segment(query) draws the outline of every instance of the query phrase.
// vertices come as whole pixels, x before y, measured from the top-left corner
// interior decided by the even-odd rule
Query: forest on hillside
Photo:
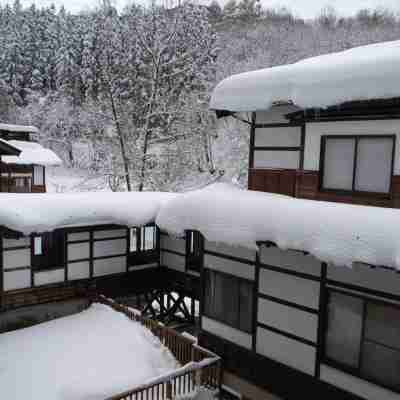
[[[263,8],[257,0],[229,0],[223,7],[214,1],[207,7],[185,1],[174,7],[155,3],[145,6],[133,4],[119,12],[106,0],[94,10],[73,14],[62,8],[33,6],[25,8],[16,0],[13,5],[0,6],[0,122],[32,124],[40,129],[39,141],[59,154],[70,169],[86,169],[88,178],[101,176],[110,190],[179,190],[207,183],[224,176],[246,184],[248,131],[234,121],[218,121],[207,107],[212,88],[222,79],[231,74],[294,62],[307,57],[380,41],[400,39],[400,17],[389,10],[360,10],[354,17],[340,17],[333,8],[325,7],[316,19],[304,20],[296,17],[288,10]]]

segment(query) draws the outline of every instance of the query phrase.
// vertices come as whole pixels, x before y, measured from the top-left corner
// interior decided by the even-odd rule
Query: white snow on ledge
[[[84,193],[45,193],[41,194],[21,193],[16,194],[8,193],[0,193],[0,225],[25,234],[45,232],[64,227],[106,224],[120,224],[126,226],[140,226],[155,221],[156,216],[162,204],[174,198],[177,194],[156,192],[86,192]]]
[[[39,131],[37,127],[29,125],[22,125],[8,124],[0,123],[0,130],[2,130],[11,132],[15,132],[34,133],[39,133]]]
[[[17,156],[2,156],[1,161],[8,164],[30,165],[53,166],[57,166],[62,164],[61,160],[52,150],[44,148],[43,146],[38,143],[15,140],[6,141],[8,144],[20,150],[22,152]]]
[[[226,110],[238,112],[267,110],[276,102],[291,102],[302,108],[325,107],[351,101],[400,97],[400,81],[397,76],[400,68],[400,41],[392,41],[357,47],[344,51],[306,59],[293,64],[269,68],[230,76],[219,83],[212,94],[210,108],[217,110]]]
[[[244,190],[225,184],[215,184],[205,189],[184,194],[167,203],[159,212],[156,222],[161,228],[171,233],[179,235],[188,229],[200,231],[207,240],[256,249],[258,241],[271,241],[281,248],[305,251],[326,262],[351,267],[353,262],[361,262],[373,265],[382,265],[400,270],[400,210],[297,199],[281,195]]]

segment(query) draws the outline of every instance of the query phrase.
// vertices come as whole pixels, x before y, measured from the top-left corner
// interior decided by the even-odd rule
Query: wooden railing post
[[[166,384],[166,399],[169,400],[173,400],[172,385],[172,384],[169,380]]]

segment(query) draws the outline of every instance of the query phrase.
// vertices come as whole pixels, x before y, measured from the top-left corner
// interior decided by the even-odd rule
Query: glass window
[[[363,301],[355,297],[344,295],[340,293],[331,292],[328,311],[328,322],[326,338],[326,356],[351,367],[356,367],[358,364],[360,350],[359,345],[361,339],[363,311]]]
[[[391,304],[380,302],[370,299],[366,299],[353,295],[347,295],[333,291],[329,294],[328,315],[328,323],[326,335],[325,354],[328,362],[333,361],[337,364],[342,365],[360,377],[396,390],[400,389],[400,308]]]
[[[37,270],[63,267],[65,263],[65,233],[61,230],[55,230],[55,231],[38,235],[33,237],[33,243],[32,266]]]
[[[354,162],[355,140],[350,138],[336,139],[330,138],[326,140],[325,150],[324,171],[323,181],[325,188],[335,189],[350,190],[352,189]]]
[[[357,164],[355,180],[355,190],[360,191],[387,193],[390,189],[392,161],[393,141],[391,138],[364,138],[358,142],[357,157]]]
[[[130,228],[130,252],[137,252],[138,248],[138,240],[137,242],[138,229],[136,228]]]
[[[204,273],[205,275],[205,290],[204,313],[208,317],[216,320],[240,330],[251,333],[253,317],[252,313],[253,297],[253,283],[234,276],[206,269]]]
[[[200,272],[203,261],[203,251],[202,253],[203,245],[203,240],[202,236],[200,232],[194,231],[187,231],[186,234],[187,247],[186,248],[186,269],[198,272]]]
[[[322,163],[323,172],[322,181],[322,187],[325,189],[377,193],[388,193],[390,190],[394,144],[394,137],[390,136],[373,137],[363,136],[332,136],[326,136],[322,138],[322,152],[323,156]]]
[[[34,255],[42,255],[43,250],[42,249],[42,237],[40,236],[35,236],[34,239]]]
[[[156,239],[155,237],[156,233],[156,229],[153,225],[148,227],[142,227],[141,230],[141,249],[142,251],[155,249]]]
[[[33,184],[36,185],[44,185],[44,167],[42,166],[34,166],[33,180]]]

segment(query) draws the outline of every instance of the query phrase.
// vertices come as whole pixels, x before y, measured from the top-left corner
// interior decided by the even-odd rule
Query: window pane
[[[143,227],[141,231],[141,240],[142,244],[141,246],[141,250],[150,250],[154,249],[155,245],[155,227]]]
[[[400,388],[400,352],[396,350],[365,340],[363,347],[363,352],[361,370],[362,375],[376,380],[379,382],[392,387]]]
[[[359,139],[357,161],[355,186],[355,190],[374,192],[386,193],[390,190],[393,141],[391,138],[363,138]]]
[[[378,343],[400,350],[400,309],[389,305],[368,303],[367,308],[367,313],[365,327],[365,338]]]
[[[333,139],[335,138],[327,138],[325,148],[324,170],[323,181],[323,187],[329,189],[336,189],[351,190],[352,186],[354,163],[355,139],[347,138]]]
[[[330,301],[328,307],[328,327],[326,339],[326,354],[329,358],[352,367],[358,367],[358,363],[360,348],[360,344],[362,328],[362,323],[363,303],[361,299],[334,292],[330,292]]]
[[[131,228],[130,231],[130,252],[136,252],[137,250],[137,228]]]
[[[34,175],[33,173],[34,179],[34,185],[44,185],[44,180],[43,167],[41,166],[34,166]]]
[[[34,237],[34,255],[42,255],[42,238],[41,236],[38,236]]]
[[[216,277],[215,294],[215,298],[214,307],[216,314],[216,318],[222,321],[231,326],[238,327],[238,291],[239,289],[238,284],[238,280],[233,277],[227,275],[221,274],[217,274]]]
[[[240,314],[239,329],[248,332],[252,332],[252,323],[253,317],[252,313],[253,305],[253,286],[248,282],[242,281],[241,283],[240,281],[239,300]]]

